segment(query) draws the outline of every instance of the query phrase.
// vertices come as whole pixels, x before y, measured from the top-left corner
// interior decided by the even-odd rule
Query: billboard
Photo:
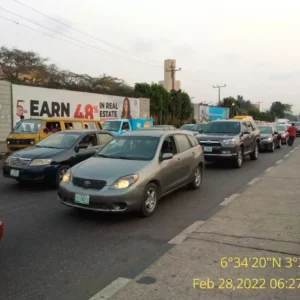
[[[222,107],[210,106],[209,105],[208,112],[208,118],[213,121],[213,120],[222,119],[226,119],[228,117],[227,114],[227,108]]]
[[[23,86],[19,85],[12,85],[13,120],[13,124],[17,123],[22,115],[26,118],[58,117],[79,118],[83,118],[100,120],[100,122],[110,119],[125,118],[127,119],[140,117],[140,99],[136,98],[128,98],[117,96],[106,95],[62,90]]]
[[[207,122],[209,119],[209,106],[207,105],[201,105],[200,103],[199,110],[200,110],[199,117],[199,121],[202,122]]]

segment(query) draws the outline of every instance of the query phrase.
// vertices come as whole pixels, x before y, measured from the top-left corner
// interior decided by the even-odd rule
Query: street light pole
[[[224,86],[218,86],[220,85],[214,86],[212,87],[214,88],[218,88],[218,104],[220,107],[221,103],[220,89],[226,87],[226,84],[222,85]]]

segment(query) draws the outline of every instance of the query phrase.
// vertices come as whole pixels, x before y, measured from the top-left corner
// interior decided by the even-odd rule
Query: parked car
[[[260,150],[267,150],[271,152],[274,152],[276,148],[281,148],[282,143],[281,142],[281,136],[278,131],[277,131],[275,126],[269,125],[261,125],[257,127],[260,129],[260,134],[261,138],[259,146],[260,146]]]
[[[3,175],[6,177],[15,179],[20,182],[45,182],[54,184],[58,187],[59,183],[63,176],[69,168],[86,159],[94,155],[95,153],[115,136],[113,133],[100,130],[71,130],[69,131],[63,131],[53,134],[39,142],[33,147],[17,151],[11,155],[5,160],[3,168]]]
[[[196,137],[199,143],[203,148],[206,161],[221,161],[228,160],[232,161],[233,165],[238,168],[241,168],[246,155],[250,155],[251,160],[258,160],[259,151],[260,133],[254,121],[250,119],[249,120],[235,119],[227,119],[225,120],[219,120],[208,123],[202,134],[197,135]]]
[[[190,132],[170,131],[132,131],[117,137],[97,152],[95,156],[75,166],[67,171],[62,180],[58,192],[58,199],[65,205],[81,209],[110,212],[123,212],[131,210],[137,210],[143,218],[153,214],[160,198],[183,186],[187,185],[193,189],[198,189],[202,182],[204,163],[204,158],[202,150],[194,136]]]
[[[2,239],[3,235],[3,223],[0,219],[0,241]]]
[[[275,127],[276,129],[279,133],[281,137],[281,143],[283,144],[287,144],[289,139],[289,134],[287,130],[288,130],[289,126],[290,125],[284,124],[282,125],[276,125]]]

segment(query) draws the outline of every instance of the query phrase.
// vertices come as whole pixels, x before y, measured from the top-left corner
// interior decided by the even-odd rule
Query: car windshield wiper
[[[52,146],[37,146],[40,147],[45,148],[58,149],[63,149],[61,148],[60,148]]]

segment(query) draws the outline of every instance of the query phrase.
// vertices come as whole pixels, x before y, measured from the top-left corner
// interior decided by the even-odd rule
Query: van
[[[242,119],[249,120],[253,120],[253,117],[252,116],[242,115],[238,115],[233,118],[235,119]]]
[[[21,120],[14,128],[7,138],[6,142],[7,144],[8,152],[11,152],[33,146],[41,140],[45,138],[51,134],[59,131],[77,129],[103,129],[99,121],[91,119],[60,118],[59,118],[51,118],[33,119],[35,118],[25,119]]]

